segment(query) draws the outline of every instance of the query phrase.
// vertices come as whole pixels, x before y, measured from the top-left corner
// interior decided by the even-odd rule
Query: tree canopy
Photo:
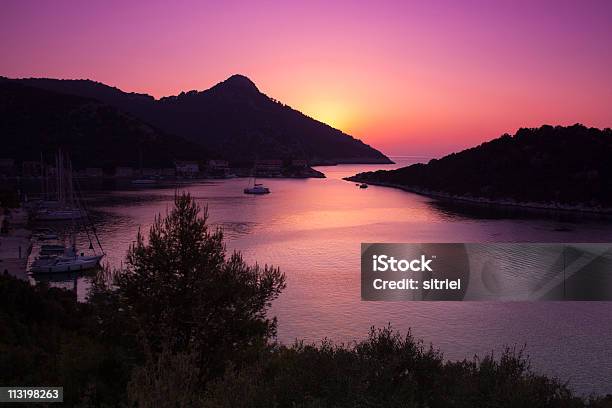
[[[226,360],[239,360],[249,348],[264,344],[275,337],[277,321],[266,314],[269,307],[285,287],[285,278],[278,268],[246,264],[239,252],[228,254],[224,243],[222,229],[209,229],[207,209],[202,210],[189,194],[176,195],[174,206],[165,217],[158,216],[146,237],[139,232],[136,241],[128,251],[125,267],[113,273],[112,284],[103,288],[107,296],[115,299],[116,312],[112,316],[121,315],[127,332],[139,339],[145,353],[154,355],[163,351],[177,352],[188,351],[195,353],[203,376],[212,375],[222,370]],[[100,296],[100,286],[96,295]]]

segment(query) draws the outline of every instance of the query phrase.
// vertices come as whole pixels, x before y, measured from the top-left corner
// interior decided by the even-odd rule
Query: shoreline
[[[580,205],[569,205],[557,203],[523,202],[517,202],[510,198],[502,199],[491,199],[483,197],[474,197],[454,195],[438,191],[434,191],[407,186],[402,184],[374,181],[354,176],[343,178],[346,181],[363,183],[372,185],[399,189],[416,194],[437,199],[471,204],[477,206],[513,207],[518,209],[548,211],[556,211],[593,214],[602,215],[612,215],[612,208],[591,207]]]
[[[10,209],[8,215],[4,214],[0,215],[0,225],[6,218],[9,230],[0,234],[0,273],[10,275],[22,280],[28,280],[27,266],[29,257],[32,249],[32,240],[31,242],[32,231],[27,227],[29,215],[27,211],[21,207],[19,208]],[[0,210],[4,211],[1,206]]]
[[[385,158],[358,158],[336,159],[332,159],[326,160],[322,159],[318,160],[312,160],[309,165],[312,167],[329,166],[334,166],[346,164],[350,164],[352,165],[359,164],[363,165],[386,164],[395,164],[397,163],[388,157]]]

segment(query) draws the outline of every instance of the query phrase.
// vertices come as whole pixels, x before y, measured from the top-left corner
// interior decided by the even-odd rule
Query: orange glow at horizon
[[[475,145],[526,126],[583,124],[602,128],[612,126],[612,23],[612,1],[595,0],[586,4],[548,0],[533,2],[525,0],[491,2],[487,0],[422,2],[384,0],[380,2],[263,2],[256,4],[233,2],[212,3],[190,0],[174,4],[153,0],[145,2],[60,2],[36,3],[8,0],[4,5],[0,23],[0,75],[11,77],[45,77],[96,80],[129,92],[141,92],[160,97],[194,89],[204,90],[238,72],[251,78],[263,93],[366,142],[388,155],[419,155],[433,157]]]

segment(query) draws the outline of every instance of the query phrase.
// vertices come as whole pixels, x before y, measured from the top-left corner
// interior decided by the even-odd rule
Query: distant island
[[[514,136],[507,134],[475,147],[437,159],[433,159],[426,164],[416,164],[395,170],[360,173],[346,180],[399,188],[426,195],[475,203],[554,209],[612,213],[612,130],[608,128],[602,130],[577,124],[569,127],[545,125],[539,128],[520,128]]]
[[[393,163],[384,154],[355,138],[305,115],[262,93],[249,78],[241,75],[235,75],[205,91],[190,91],[157,100],[149,95],[124,92],[108,85],[88,80],[28,79],[12,79],[0,77],[0,120],[4,123],[0,131],[5,145],[21,138],[37,142],[57,144],[68,140],[76,150],[91,151],[86,157],[101,166],[109,160],[114,161],[114,157],[107,155],[103,145],[114,148],[119,156],[116,165],[123,162],[123,156],[130,153],[133,163],[137,162],[139,148],[148,149],[145,159],[155,157],[154,161],[166,161],[165,156],[192,160],[221,159],[246,166],[258,159],[287,161],[296,160],[306,161],[308,165],[350,163]],[[150,146],[136,148],[135,141],[145,139],[154,141]],[[105,131],[96,130],[101,125]],[[37,151],[29,149],[34,154],[39,155]]]

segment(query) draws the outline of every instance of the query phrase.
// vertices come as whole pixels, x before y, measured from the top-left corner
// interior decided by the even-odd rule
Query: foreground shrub
[[[266,313],[271,303],[285,287],[285,276],[276,268],[247,265],[238,251],[227,255],[221,230],[210,231],[207,224],[207,210],[203,211],[188,194],[176,195],[174,206],[164,218],[157,217],[146,238],[139,233],[135,243],[129,250],[124,268],[115,272],[109,285],[96,285],[90,299],[100,313],[99,320],[100,328],[110,332],[116,331],[119,323],[123,326],[121,335],[136,339],[144,355],[154,363],[163,349],[171,353],[192,353],[203,380],[219,376],[228,360],[244,361],[252,350],[265,344],[276,335],[276,319],[267,317]]]
[[[450,407],[577,407],[584,406],[585,402],[573,396],[570,390],[559,381],[531,372],[528,359],[521,353],[508,348],[497,360],[492,356],[459,362],[445,362],[440,352],[417,341],[409,334],[404,337],[390,328],[371,331],[369,338],[350,347],[324,342],[318,346],[299,343],[291,347],[279,347],[262,355],[257,364],[243,369],[230,366],[223,378],[209,385],[202,404],[207,407]]]
[[[141,408],[184,407],[198,406],[202,388],[196,360],[194,354],[184,353],[173,354],[165,349],[158,355],[148,360],[144,366],[135,368],[127,388],[128,398],[131,406],[137,406]]]
[[[95,405],[116,406],[126,398],[125,385],[130,375],[130,354],[123,347],[103,341],[91,330],[92,309],[88,304],[77,303],[74,292],[41,285],[33,286],[28,282],[8,276],[0,276],[0,385],[5,386],[64,386],[64,399],[67,406],[74,406],[78,402],[95,401]]]

